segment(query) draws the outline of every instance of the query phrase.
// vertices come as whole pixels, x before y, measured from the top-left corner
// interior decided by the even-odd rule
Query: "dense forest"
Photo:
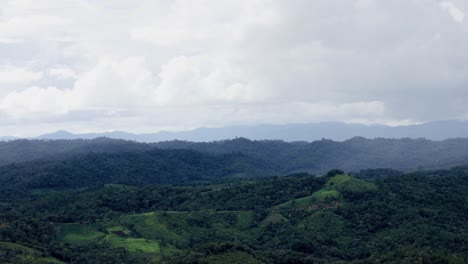
[[[254,141],[243,138],[236,139],[201,143],[182,141],[172,141],[153,143],[139,143],[130,141],[101,138],[90,140],[17,140],[6,142],[0,142],[0,165],[36,160],[54,161],[68,159],[80,155],[93,153],[97,154],[105,153],[148,152],[155,149],[180,149],[193,150],[205,153],[217,155],[242,153],[256,162],[260,161],[274,170],[276,174],[285,174],[297,172],[307,172],[317,174],[323,174],[330,170],[338,168],[348,171],[356,171],[372,168],[391,168],[404,171],[445,169],[456,166],[468,165],[468,139],[450,139],[442,141],[432,141],[424,139],[368,139],[357,137],[343,142],[338,142],[330,140],[322,140],[311,142],[288,142],[273,140]]]
[[[55,141],[21,140],[0,143],[1,162],[0,171],[0,263],[467,263],[468,256],[468,167],[458,166],[466,163],[468,140],[460,139],[437,141],[403,139],[397,140],[356,138],[343,142],[324,140],[313,142],[253,141],[241,138],[207,143],[176,141],[148,144],[101,138],[93,140],[59,140]]]
[[[23,195],[12,200],[4,192],[0,198],[0,263],[345,263],[467,263],[468,256],[468,168],[460,167],[447,170],[414,172],[405,174],[385,169],[356,172],[351,176],[335,169],[320,177],[304,173],[280,177],[252,178],[230,178],[215,183],[167,184],[98,184],[84,188],[79,181],[71,182],[73,189],[53,188],[37,188],[25,189],[19,185]],[[86,163],[86,167],[102,167],[100,163]]]
[[[101,153],[94,153],[78,155],[68,159],[53,161],[35,161],[6,165],[0,168],[0,194],[7,195],[8,193],[14,196],[22,195],[19,191],[44,188],[80,188],[98,186],[111,183],[123,184],[139,186],[147,184],[174,184],[218,181],[228,178],[263,177],[273,174],[275,170],[263,162],[240,153],[215,155],[189,150],[163,150],[155,149],[147,152]]]

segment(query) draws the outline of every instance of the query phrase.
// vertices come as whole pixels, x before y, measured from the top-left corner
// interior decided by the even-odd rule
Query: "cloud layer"
[[[140,132],[236,124],[336,121],[397,124],[443,119],[468,119],[468,28],[464,13],[468,11],[468,3],[462,0],[444,1],[400,0],[391,1],[373,0],[335,1],[228,0],[116,1],[57,0],[13,0],[0,2],[0,134],[32,135],[64,128],[77,132],[112,130]]]

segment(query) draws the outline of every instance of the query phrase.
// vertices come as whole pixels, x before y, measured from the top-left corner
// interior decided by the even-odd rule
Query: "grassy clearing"
[[[362,180],[354,178],[348,175],[336,175],[328,180],[322,189],[313,193],[312,195],[296,199],[291,200],[281,204],[275,206],[274,208],[280,208],[303,207],[317,203],[325,203],[337,200],[343,200],[343,194],[348,194],[359,195],[367,193],[376,191],[377,187],[372,183]]]
[[[377,187],[373,183],[358,179],[352,177],[347,175],[336,175],[329,180],[326,184],[329,189],[335,189],[339,191],[354,194],[361,194],[376,191]]]
[[[184,239],[175,233],[167,228],[159,219],[159,213],[152,212],[148,213],[133,215],[129,215],[122,218],[121,222],[125,225],[130,226],[145,238],[154,239],[163,239],[169,241],[180,241]]]
[[[340,199],[341,197],[341,193],[336,190],[319,190],[312,195],[312,198],[317,202],[327,202],[333,200]]]
[[[58,240],[72,244],[80,245],[85,244],[91,242],[97,242],[106,235],[101,232],[97,231],[97,226],[94,224],[63,224],[59,226],[58,235]]]
[[[103,241],[109,243],[112,247],[121,248],[119,247],[125,248],[128,252],[135,253],[145,253],[156,254],[162,252],[158,241],[150,240],[142,238],[124,238],[114,235],[108,235],[103,238]]]
[[[163,211],[123,216],[117,223],[73,224],[62,224],[58,226],[57,240],[80,246],[89,243],[103,243],[115,248],[122,248],[133,254],[144,254],[157,259],[163,256],[174,254],[198,241],[224,241],[228,239],[234,239],[240,241],[248,241],[255,214],[251,211],[221,211],[207,210],[205,211],[183,212]]]
[[[312,195],[292,200],[285,202],[274,207],[277,208],[299,207],[301,207],[311,205],[315,203],[322,202],[328,202],[342,198],[341,197],[341,193],[336,190],[331,190],[327,189],[323,189],[313,193]]]
[[[159,240],[167,244],[175,245],[179,248],[188,247],[191,242],[199,240],[221,240],[229,237],[233,237],[240,240],[246,239],[249,236],[243,231],[251,227],[254,217],[253,212],[247,211],[210,211],[180,212],[173,212],[167,211],[124,216],[120,222],[146,239]]]
[[[311,196],[304,197],[292,200],[290,200],[286,202],[275,206],[274,208],[281,208],[296,207],[305,206],[311,204],[315,202],[315,199],[312,194]]]
[[[331,188],[339,186],[341,186],[346,182],[354,178],[350,177],[352,176],[346,175],[335,175],[334,177],[330,178],[327,182],[325,186]]]
[[[57,240],[63,242],[65,242],[79,246],[88,243],[104,243],[114,248],[123,248],[130,253],[139,254],[149,254],[158,259],[161,255],[161,249],[159,241],[138,237],[132,237],[132,232],[128,229],[122,226],[113,226],[107,227],[104,231],[100,232],[99,226],[105,225],[107,223],[95,224],[62,224],[58,229],[59,234]]]

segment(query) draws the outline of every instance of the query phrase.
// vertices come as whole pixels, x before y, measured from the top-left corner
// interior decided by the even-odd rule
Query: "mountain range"
[[[277,140],[251,140],[243,138],[210,142],[169,141],[154,143],[140,143],[126,140],[103,138],[94,139],[58,140],[17,140],[6,142],[0,142],[0,166],[15,163],[19,165],[23,162],[39,160],[39,163],[49,161],[57,161],[60,165],[62,161],[89,154],[104,154],[93,156],[93,160],[108,159],[108,154],[124,154],[135,153],[136,157],[128,158],[135,161],[141,158],[145,162],[152,156],[147,153],[157,149],[162,150],[187,150],[212,155],[234,155],[243,154],[242,158],[232,161],[233,166],[262,168],[263,172],[253,173],[269,175],[273,173],[279,175],[297,172],[322,173],[332,169],[341,169],[347,171],[358,171],[363,169],[388,168],[406,171],[411,171],[419,169],[444,169],[468,164],[468,139],[459,138],[440,141],[435,141],[424,139],[385,139],[381,138],[373,139],[368,139],[361,137],[356,137],[342,142],[327,140],[321,140],[310,142],[288,142]],[[111,164],[124,164],[119,161]],[[188,160],[193,159],[190,153]]]
[[[119,131],[96,133],[92,133],[76,134],[65,131],[59,131],[34,137],[34,139],[43,139],[47,140],[64,139],[92,139],[102,137],[130,140],[138,142],[156,142],[174,140],[182,140],[198,142],[214,141],[242,137],[255,140],[310,141],[319,140],[323,138],[331,139],[337,141],[343,141],[358,136],[368,138],[424,138],[432,140],[442,140],[450,138],[457,138],[468,137],[468,121],[461,121],[450,120],[448,121],[437,121],[414,125],[399,126],[377,125],[352,124],[336,122],[266,125],[238,126],[231,126],[216,128],[208,128],[204,127],[191,130],[175,132],[163,131],[152,133],[136,134]],[[14,137],[0,137],[0,141],[5,141],[18,139]]]

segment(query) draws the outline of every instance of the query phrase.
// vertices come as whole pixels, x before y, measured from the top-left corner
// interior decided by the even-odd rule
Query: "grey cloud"
[[[92,105],[78,104],[63,114],[46,113],[35,116],[35,122],[53,122],[85,129],[133,129],[150,131],[165,128],[187,128],[236,124],[363,120],[367,122],[415,122],[445,119],[468,118],[468,109],[463,102],[468,101],[468,25],[466,20],[455,19],[438,1],[402,0],[335,1],[323,0],[264,1],[253,0],[249,1],[199,1],[176,1],[171,5],[163,1],[119,1],[117,6],[106,6],[90,3],[86,6],[74,5],[75,13],[62,4],[56,12],[37,8],[38,15],[62,16],[67,13],[67,30],[55,25],[47,28],[47,38],[45,42],[34,34],[26,38],[24,43],[0,44],[6,48],[1,52],[0,64],[17,64],[37,69],[65,65],[77,70],[77,80],[59,80],[47,77],[34,85],[41,87],[56,86],[59,90],[74,89],[86,75],[87,84],[97,83],[94,88],[86,90],[86,96],[95,97]],[[132,57],[144,58],[138,67],[152,75],[147,78],[112,71],[126,71],[124,67],[109,66],[109,72],[93,75],[103,59],[118,64]],[[121,87],[113,79],[117,75],[125,75],[127,83],[144,85],[143,93],[132,95],[131,88]],[[123,111],[115,104],[115,115],[93,109],[109,107],[100,104],[108,98],[125,106]],[[468,12],[468,2],[460,0],[452,0],[451,4],[461,12]],[[48,0],[44,5],[59,4],[54,0]],[[7,15],[15,17],[13,11]],[[84,122],[87,117],[93,121]]]

